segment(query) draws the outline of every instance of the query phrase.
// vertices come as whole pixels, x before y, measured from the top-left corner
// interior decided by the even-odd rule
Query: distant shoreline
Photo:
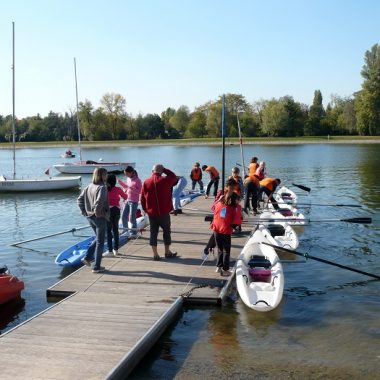
[[[182,140],[175,141],[155,140],[147,142],[142,141],[130,142],[129,141],[123,142],[102,141],[96,142],[82,142],[82,148],[88,147],[90,148],[97,147],[120,147],[125,146],[129,147],[150,146],[178,146],[185,145],[189,146],[204,145],[222,145],[222,141]],[[249,140],[247,141],[243,141],[243,145],[296,145],[319,144],[380,144],[380,137],[365,139],[327,139],[288,140],[284,139],[266,141],[261,139],[256,141]],[[57,148],[62,147],[62,149],[75,148],[79,145],[74,140],[69,142],[23,143],[16,143],[16,149],[52,148]],[[12,143],[0,143],[0,149],[12,149],[13,147]],[[225,144],[226,146],[239,145],[239,141],[231,141],[231,139],[226,139]]]

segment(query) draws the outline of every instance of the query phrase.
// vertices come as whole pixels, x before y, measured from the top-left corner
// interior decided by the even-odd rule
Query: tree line
[[[244,137],[285,137],[339,135],[380,135],[380,46],[376,43],[370,50],[366,51],[361,75],[363,79],[361,90],[348,97],[341,97],[337,95],[331,95],[331,100],[324,109],[321,90],[315,90],[313,102],[311,106],[297,102],[289,94],[278,99],[262,100],[249,103],[242,94],[225,94],[227,136],[239,137],[239,126]],[[169,107],[159,115],[151,114],[132,116],[127,113],[126,100],[121,94],[107,93],[101,98],[100,107],[95,108],[88,99],[79,103],[79,114],[81,138],[88,141],[121,140],[177,139],[186,138],[220,137],[222,97],[199,106],[192,112],[185,104],[176,109]],[[51,112],[44,118],[39,115],[16,120],[16,141],[40,142],[45,141],[78,141],[76,112],[62,114]],[[12,141],[12,115],[0,116],[0,142]]]

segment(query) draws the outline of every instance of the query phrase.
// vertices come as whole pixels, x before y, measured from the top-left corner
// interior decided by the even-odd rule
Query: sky
[[[207,102],[217,100],[220,95],[229,93],[242,94],[249,103],[290,95],[295,101],[311,105],[315,90],[321,90],[325,106],[330,100],[332,94],[348,97],[361,88],[363,80],[360,74],[364,61],[365,52],[380,41],[379,17],[380,13],[380,0],[131,0],[0,0],[0,115],[12,115],[12,22],[15,22],[15,113],[18,118],[37,115],[45,116],[51,111],[57,113],[76,112],[74,61],[76,57],[79,101],[89,100],[95,108],[99,107],[102,96],[107,93],[119,93],[126,99],[126,111],[132,115],[153,113],[160,114],[169,107],[176,109],[182,105],[188,106],[190,111]]]

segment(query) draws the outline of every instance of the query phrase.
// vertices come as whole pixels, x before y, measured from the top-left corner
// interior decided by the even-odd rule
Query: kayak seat
[[[285,197],[289,197],[290,199],[291,195],[292,194],[285,192],[284,192],[280,194],[282,195],[280,196]]]
[[[287,216],[293,216],[293,214],[291,210],[284,208],[280,209],[282,208],[279,209],[275,211],[277,211],[282,214],[282,215],[286,217]]]
[[[256,282],[260,282],[269,283],[271,279],[271,271],[270,269],[254,268],[250,268],[249,271],[250,276],[252,281]]]
[[[261,267],[267,269],[271,267],[272,265],[270,261],[266,257],[258,255],[252,255],[250,261],[249,259],[248,265],[250,268]]]
[[[272,237],[279,236],[283,236],[285,233],[285,229],[282,225],[276,224],[270,224],[272,225],[268,225],[267,228],[269,231]]]

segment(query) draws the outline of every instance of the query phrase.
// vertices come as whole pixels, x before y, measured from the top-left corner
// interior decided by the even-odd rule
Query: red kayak
[[[0,306],[10,301],[15,298],[19,297],[21,292],[24,288],[24,282],[18,279],[17,277],[10,274],[6,271],[2,272],[4,273],[0,273]]]

